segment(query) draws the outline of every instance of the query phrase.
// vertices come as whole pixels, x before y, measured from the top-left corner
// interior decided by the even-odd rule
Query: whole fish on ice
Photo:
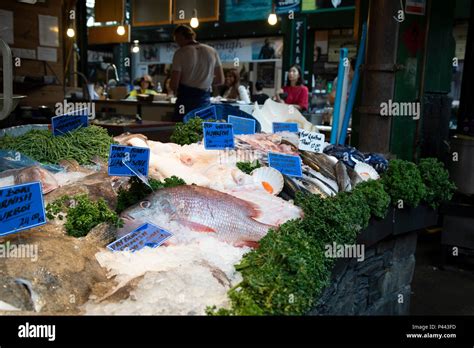
[[[197,186],[181,186],[162,189],[151,194],[141,202],[124,211],[121,216],[125,224],[118,232],[119,237],[129,233],[145,223],[149,222],[160,225],[160,221],[154,221],[158,215],[165,215],[171,220],[197,232],[205,232],[214,234],[220,240],[238,246],[248,245],[253,247],[265,235],[272,226],[261,223],[253,219],[260,217],[261,213],[257,206],[251,203],[221,192]]]

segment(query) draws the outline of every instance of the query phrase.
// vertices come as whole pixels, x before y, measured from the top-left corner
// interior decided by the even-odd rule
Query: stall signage
[[[299,149],[301,150],[320,153],[323,151],[325,142],[325,135],[321,133],[307,131],[305,130],[300,130],[299,135]]]
[[[281,122],[274,122],[273,125],[273,133],[284,132],[286,131],[295,133],[298,132],[298,125],[297,123]]]
[[[108,249],[112,251],[130,251],[134,252],[142,249],[145,247],[155,248],[163,244],[167,240],[173,236],[173,234],[150,223],[146,223],[135,230],[112,243],[107,246]]]
[[[216,107],[213,105],[197,111],[195,111],[195,117],[198,117],[205,120],[212,119],[217,120],[217,114]]]
[[[405,9],[405,13],[409,14],[420,15],[425,15],[426,4],[426,0],[407,0],[406,2]]]
[[[290,155],[268,152],[268,158],[269,166],[278,170],[285,175],[296,177],[302,177],[302,171],[301,160],[299,156]]]
[[[204,146],[206,150],[223,150],[231,148],[234,148],[234,137],[233,128],[232,124],[228,123],[222,123],[204,122],[203,125],[204,142]]]
[[[38,182],[24,184],[0,188],[0,236],[14,233],[45,224],[46,222],[41,184]]]
[[[234,135],[251,134],[255,134],[256,122],[252,119],[235,116],[229,115],[228,118],[228,122],[232,124],[233,126]]]
[[[292,41],[291,60],[290,58],[291,64],[296,64],[300,66],[302,71],[305,71],[305,58],[306,36],[306,30],[307,32],[306,24],[306,17],[301,17],[292,21],[293,25],[292,30]]]
[[[67,115],[62,115],[60,116],[56,116],[51,118],[52,124],[52,131],[54,136],[60,136],[66,134],[75,130],[82,127],[88,127],[88,116],[86,115],[71,116]]]
[[[291,10],[295,13],[300,11],[300,8],[301,0],[277,0],[276,3],[276,13],[279,14],[288,14]]]
[[[108,170],[108,174],[112,176],[134,176],[138,173],[146,178],[148,175],[150,152],[150,148],[146,148],[117,145],[111,145],[109,155]]]

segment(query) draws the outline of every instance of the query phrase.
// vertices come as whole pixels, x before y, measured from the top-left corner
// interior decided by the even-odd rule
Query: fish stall
[[[327,143],[318,130],[295,110],[284,110],[270,103],[247,119],[230,115],[222,120],[194,118],[176,126],[170,142],[153,141],[141,134],[122,134],[112,138],[105,129],[95,125],[81,126],[57,134],[47,127],[25,126],[4,130],[0,137],[0,284],[0,312],[4,314],[159,315],[307,315],[318,305],[319,313],[333,313],[322,302],[341,301],[341,294],[331,290],[337,263],[346,258],[364,268],[364,251],[360,236],[370,230],[372,245],[392,234],[392,214],[396,210],[413,209],[421,204],[431,205],[433,211],[453,190],[448,177],[430,175],[446,171],[439,162],[428,160],[417,165],[374,153],[363,153],[352,147]],[[256,133],[256,123],[261,131]]]

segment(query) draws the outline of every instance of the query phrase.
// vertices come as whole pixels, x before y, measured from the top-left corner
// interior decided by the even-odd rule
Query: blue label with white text
[[[281,122],[274,122],[273,125],[273,133],[284,132],[284,131],[293,132],[295,133],[299,131],[297,123]]]
[[[194,112],[196,118],[197,117],[198,117],[204,120],[212,119],[217,120],[217,113],[215,105],[211,105],[211,106],[205,108]]]
[[[52,131],[54,136],[60,136],[66,134],[75,130],[79,128],[88,127],[88,115],[71,116],[67,115],[63,115],[61,116],[56,116],[51,118],[52,126]]]
[[[107,246],[108,249],[114,251],[123,251],[127,250],[132,252],[140,250],[145,247],[155,248],[159,246],[168,239],[173,236],[173,234],[154,225],[150,223],[146,223],[133,231]]]
[[[232,124],[228,123],[220,123],[204,122],[203,124],[204,146],[206,150],[215,150],[234,149],[234,139],[233,128]]]
[[[229,115],[228,118],[228,122],[232,124],[233,126],[234,135],[236,135],[255,134],[256,124],[256,120],[241,117]]]
[[[111,145],[110,149],[108,167],[108,174],[112,176],[135,176],[135,171],[146,177],[148,176],[150,149],[138,147],[117,145]]]
[[[0,188],[0,236],[14,233],[45,224],[46,222],[42,190],[40,182],[34,182],[19,185],[4,187]]]
[[[302,177],[302,171],[301,158],[298,156],[276,153],[268,152],[268,160],[269,166],[278,170],[285,175],[296,177]]]

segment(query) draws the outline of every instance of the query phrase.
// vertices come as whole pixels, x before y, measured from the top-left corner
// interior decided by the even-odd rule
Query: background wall
[[[65,52],[63,15],[70,1],[54,0],[47,0],[44,4],[40,3],[33,5],[19,3],[15,1],[0,1],[0,9],[6,10],[14,12],[14,44],[9,45],[13,48],[18,48],[34,50],[40,45],[39,36],[38,15],[46,15],[58,17],[59,29],[59,47],[56,47],[57,51],[57,62],[46,62],[35,60],[25,59],[21,59],[21,66],[14,68],[13,76],[26,76],[36,78],[40,78],[46,75],[57,76],[56,84],[48,85],[36,85],[36,88],[31,84],[15,84],[13,92],[16,94],[28,95],[20,104],[36,107],[42,105],[54,106],[55,103],[64,99],[63,84]]]

